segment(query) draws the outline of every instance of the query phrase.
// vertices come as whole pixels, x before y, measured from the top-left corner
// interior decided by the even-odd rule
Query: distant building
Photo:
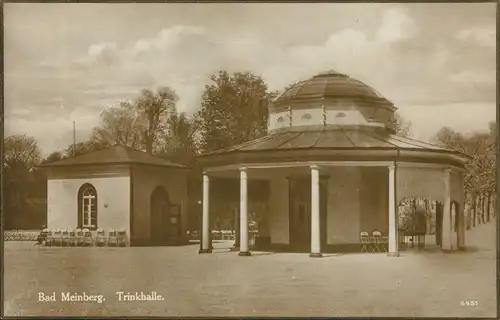
[[[66,229],[87,228],[94,232],[100,227],[106,232],[112,229],[124,229],[129,237],[131,245],[164,245],[185,243],[188,226],[186,206],[187,202],[187,167],[139,151],[117,145],[106,149],[42,165],[47,173],[47,201],[48,229]]]
[[[199,158],[204,166],[203,183],[203,235],[200,253],[211,252],[209,232],[210,214],[209,196],[211,178],[234,178],[240,180],[240,255],[250,255],[248,225],[248,180],[268,181],[269,187],[268,214],[259,224],[259,240],[273,250],[305,251],[318,258],[323,252],[360,251],[360,233],[377,230],[387,237],[389,255],[398,255],[398,228],[397,210],[399,201],[408,197],[427,197],[444,204],[444,212],[439,223],[442,250],[454,250],[464,247],[464,199],[463,186],[464,166],[468,159],[465,155],[433,145],[397,135],[394,129],[396,107],[379,93],[362,82],[334,71],[329,71],[293,85],[277,98],[269,108],[268,136],[204,155]],[[455,218],[458,228],[453,229]]]

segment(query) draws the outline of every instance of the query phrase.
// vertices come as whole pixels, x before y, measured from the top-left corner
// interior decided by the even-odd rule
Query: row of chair
[[[365,231],[360,233],[361,247],[361,252],[369,252],[369,250],[372,252],[382,252],[382,251],[386,252],[387,250],[386,246],[388,242],[388,237],[383,237],[381,231],[373,231],[371,235]]]
[[[45,235],[45,245],[48,246],[128,246],[129,244],[128,238],[125,229],[116,230],[112,229],[108,230],[107,236],[105,232],[102,228],[96,229],[96,234],[95,238],[89,229],[78,229],[80,228],[72,230],[64,229],[54,229],[56,230],[44,229],[41,233]]]

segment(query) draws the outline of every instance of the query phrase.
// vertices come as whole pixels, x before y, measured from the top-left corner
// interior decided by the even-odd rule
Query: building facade
[[[42,166],[47,171],[48,197],[47,201],[48,211],[48,228],[73,230],[77,228],[86,228],[95,233],[98,228],[105,231],[121,229],[125,230],[131,245],[172,245],[185,243],[188,226],[187,201],[187,172],[186,167],[134,150],[121,146],[114,146],[109,148],[91,153],[46,164]]]
[[[438,220],[440,234],[436,236],[442,250],[456,250],[465,246],[465,232],[463,184],[464,167],[469,157],[457,152],[398,135],[395,131],[395,106],[380,94],[360,81],[334,71],[329,71],[293,85],[277,98],[269,108],[268,134],[264,137],[229,148],[202,155],[200,159],[204,167],[203,182],[203,229],[200,253],[211,252],[209,232],[210,212],[210,179],[231,178],[240,180],[240,222],[239,249],[242,256],[250,255],[248,232],[248,184],[251,179],[267,181],[269,186],[268,209],[259,228],[259,240],[274,250],[308,250],[311,257],[320,257],[324,252],[357,251],[361,245],[361,233],[379,232],[386,238],[388,255],[399,256],[400,220],[398,213],[399,204],[410,198],[426,198],[444,208]]]

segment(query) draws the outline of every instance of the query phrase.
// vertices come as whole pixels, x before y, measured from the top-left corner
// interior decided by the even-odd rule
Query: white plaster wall
[[[369,123],[364,117],[360,111],[356,110],[342,110],[326,110],[326,123],[333,125],[369,125]],[[336,117],[341,113],[345,114],[345,117]]]
[[[460,172],[452,171],[450,174],[451,182],[450,186],[451,190],[451,197],[452,201],[456,201],[460,203],[461,207],[463,207],[463,188],[461,178],[461,174]]]
[[[269,226],[271,239],[271,243],[276,244],[289,244],[289,191],[288,180],[284,177],[277,177],[270,180],[269,215],[270,213]]]
[[[63,228],[73,229],[77,227],[78,211],[78,191],[81,186],[86,183],[92,184],[96,188],[98,199],[98,215],[97,219],[98,227],[106,230],[110,228],[118,229],[123,227],[130,235],[130,225],[129,221],[130,213],[130,179],[127,174],[126,176],[103,177],[77,178],[48,179],[48,197],[47,201],[48,209],[48,228],[52,229]]]
[[[268,121],[269,121],[268,127],[268,131],[273,130],[284,128],[288,128],[290,125],[290,115],[289,111],[283,111],[281,112],[275,113],[271,113],[270,112]],[[282,117],[284,121],[282,122],[278,122],[278,118]]]
[[[327,244],[350,243],[354,243],[359,242],[360,222],[360,208],[359,197],[361,176],[360,169],[356,167],[341,167],[337,168],[333,168],[329,170],[330,177],[328,190],[327,221]]]
[[[323,125],[323,110],[321,105],[316,107],[312,107],[309,109],[300,109],[292,110],[292,126],[298,126],[319,125]],[[309,120],[301,119],[305,114],[309,114],[311,117]]]

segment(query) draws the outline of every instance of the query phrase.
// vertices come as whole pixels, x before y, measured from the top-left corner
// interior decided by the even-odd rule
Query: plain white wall
[[[106,230],[110,228],[118,229],[123,228],[130,234],[129,226],[130,204],[130,178],[127,176],[103,177],[48,179],[48,197],[47,201],[48,209],[48,228],[52,229],[63,228],[73,229],[77,227],[78,209],[78,192],[80,187],[86,183],[92,184],[96,188],[98,199],[98,215],[97,219],[98,227]]]

